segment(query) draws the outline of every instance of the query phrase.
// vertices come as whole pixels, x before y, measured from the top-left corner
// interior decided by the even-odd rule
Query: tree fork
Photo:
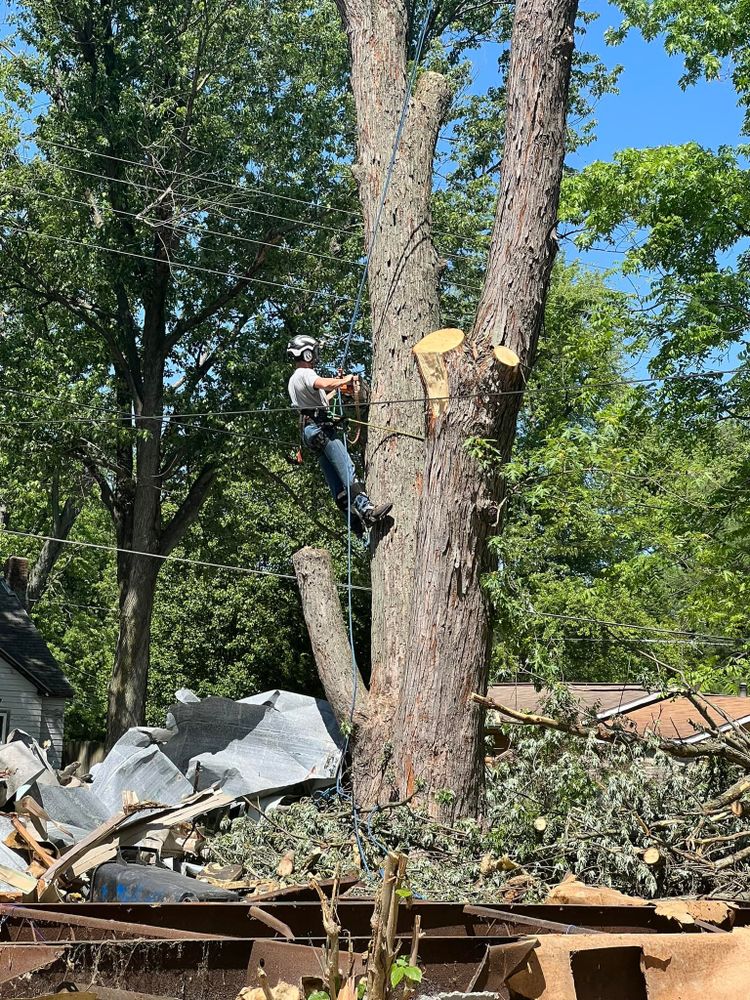
[[[440,323],[438,286],[441,264],[431,238],[432,169],[437,138],[450,101],[450,82],[438,72],[421,73],[411,99],[379,225],[378,211],[407,88],[408,56],[408,6],[405,0],[336,0],[349,43],[352,88],[357,116],[357,162],[354,168],[364,222],[366,246],[371,253],[368,277],[373,335],[372,400],[396,400],[413,398],[419,380],[410,347]],[[409,432],[414,438],[378,430],[368,434],[367,481],[371,496],[394,503],[393,527],[379,540],[372,557],[372,673],[368,731],[361,739],[380,745],[394,718],[406,659],[417,537],[417,516],[424,452],[421,408],[407,403],[388,403],[378,409],[379,423]],[[355,758],[355,768],[367,763],[368,753]]]
[[[416,793],[432,814],[450,818],[478,813],[483,785],[483,714],[476,704],[465,710],[471,691],[486,691],[491,635],[490,605],[481,588],[481,576],[488,567],[486,543],[499,509],[504,483],[495,462],[485,463],[467,448],[467,439],[491,440],[504,462],[510,457],[521,400],[519,369],[498,363],[493,348],[501,345],[515,354],[527,373],[533,365],[556,247],[555,229],[564,157],[567,100],[573,52],[577,0],[518,0],[515,8],[507,82],[505,135],[499,193],[484,289],[469,346],[445,357],[451,398],[444,411],[428,423],[424,483],[419,514],[419,534],[407,662],[394,733],[392,767],[395,772],[395,792],[402,797]],[[384,778],[369,789],[370,796],[381,801],[393,792]]]

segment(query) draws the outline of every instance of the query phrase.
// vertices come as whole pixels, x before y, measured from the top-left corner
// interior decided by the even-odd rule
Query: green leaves
[[[390,981],[392,987],[396,987],[405,979],[412,982],[422,982],[422,971],[417,967],[409,964],[409,960],[401,955],[393,964],[390,971]]]

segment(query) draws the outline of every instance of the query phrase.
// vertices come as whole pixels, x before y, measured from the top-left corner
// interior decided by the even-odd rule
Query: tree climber
[[[339,436],[329,406],[329,401],[336,390],[349,388],[355,377],[351,374],[338,378],[326,378],[318,375],[314,367],[319,361],[319,343],[312,336],[298,335],[288,342],[287,357],[296,365],[288,383],[288,389],[293,407],[299,410],[303,442],[317,457],[327,484],[337,505],[351,525],[352,530],[361,537],[368,528],[384,519],[393,507],[391,503],[373,504],[359,480],[346,448]],[[347,495],[351,497],[352,518],[348,516]]]

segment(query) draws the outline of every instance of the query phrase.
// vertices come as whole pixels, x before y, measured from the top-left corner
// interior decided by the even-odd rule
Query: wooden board
[[[415,355],[424,354],[443,354],[455,349],[463,344],[465,337],[463,330],[455,328],[441,328],[428,334],[411,349]]]

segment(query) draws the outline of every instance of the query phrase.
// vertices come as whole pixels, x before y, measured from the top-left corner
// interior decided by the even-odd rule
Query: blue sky
[[[739,142],[743,116],[731,80],[703,82],[682,91],[678,82],[683,70],[680,56],[668,57],[660,40],[648,43],[637,32],[632,32],[622,46],[606,46],[603,36],[606,28],[620,24],[621,16],[617,9],[603,0],[592,0],[585,6],[600,13],[600,18],[590,27],[586,42],[587,48],[596,53],[610,66],[624,65],[619,84],[620,93],[603,98],[596,110],[598,140],[571,159],[574,165],[610,158],[617,149],[682,143],[696,141],[711,148]]]
[[[743,117],[731,81],[703,82],[682,91],[678,82],[682,72],[681,57],[667,55],[661,41],[645,42],[639,32],[632,32],[620,46],[608,46],[604,40],[605,29],[620,25],[622,16],[618,9],[604,0],[586,0],[585,9],[599,13],[599,19],[589,26],[585,37],[577,36],[577,44],[581,49],[596,53],[609,68],[619,64],[624,67],[619,80],[619,93],[605,96],[596,107],[597,141],[570,157],[571,165],[579,167],[598,159],[610,159],[615,151],[625,148],[678,144],[694,141],[711,148],[739,142]],[[475,55],[476,91],[483,91],[497,80],[497,68],[493,52],[488,48]]]

